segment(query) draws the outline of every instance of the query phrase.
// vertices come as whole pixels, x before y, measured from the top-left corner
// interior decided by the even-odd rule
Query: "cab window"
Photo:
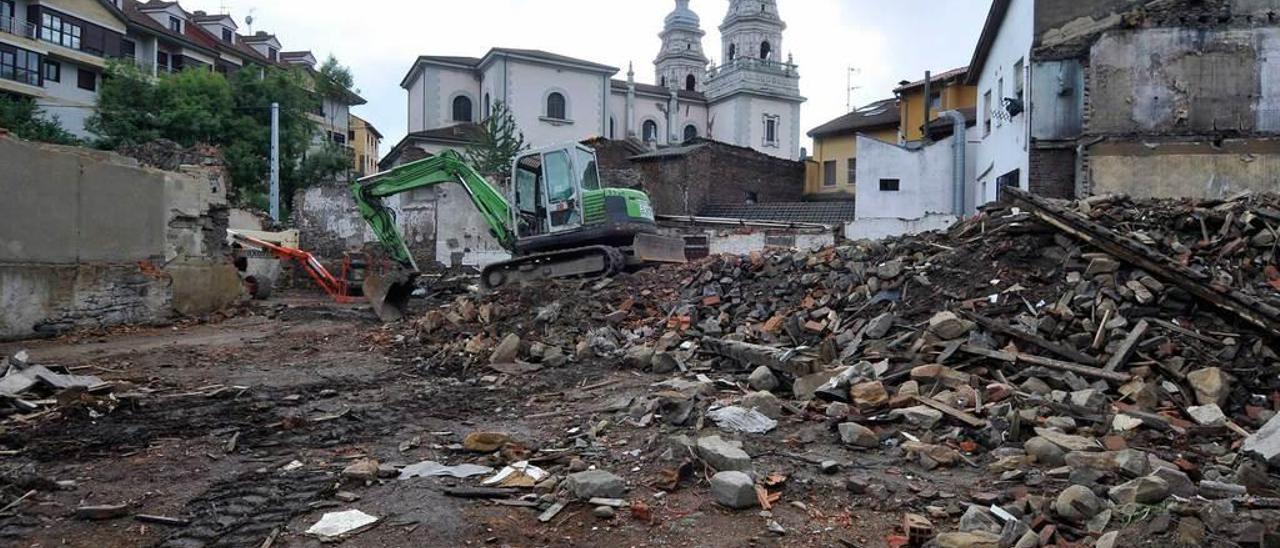
[[[591,152],[579,149],[575,149],[577,157],[576,167],[580,170],[583,190],[588,191],[600,190],[600,184],[598,170],[595,157]]]

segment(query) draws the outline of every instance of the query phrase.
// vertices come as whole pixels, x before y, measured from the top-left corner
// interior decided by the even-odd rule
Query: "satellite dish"
[[[254,17],[250,14],[245,17],[245,20],[246,24],[249,28],[249,34],[252,34],[252,28],[254,20]]]

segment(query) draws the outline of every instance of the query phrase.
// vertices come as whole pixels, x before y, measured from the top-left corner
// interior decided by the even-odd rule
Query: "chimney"
[[[923,92],[924,94],[924,106],[923,111],[924,113],[922,130],[923,134],[923,141],[928,142],[931,140],[928,126],[929,126],[931,110],[931,98],[932,88],[930,71],[926,71],[925,75]]]

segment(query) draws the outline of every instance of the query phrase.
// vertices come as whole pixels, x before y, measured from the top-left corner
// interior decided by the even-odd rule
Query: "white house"
[[[494,102],[501,101],[511,110],[528,143],[535,147],[599,137],[641,140],[655,147],[676,145],[699,136],[755,149],[780,158],[800,159],[800,112],[799,75],[795,64],[779,60],[785,24],[779,15],[776,0],[732,0],[720,31],[725,47],[721,65],[712,65],[703,53],[700,19],[689,7],[690,0],[676,0],[676,8],[665,18],[659,52],[654,62],[656,84],[637,83],[633,69],[628,70],[626,80],[615,79],[616,67],[539,50],[494,48],[481,57],[421,56],[414,63],[400,85],[407,91],[408,135],[382,160],[385,168],[420,155],[464,148],[477,131],[473,126],[487,117]]]
[[[984,203],[997,200],[1000,187],[1010,186],[1026,190],[1030,188],[1029,182],[1031,150],[1029,116],[1024,105],[1028,71],[1034,39],[1035,0],[995,0],[970,67],[968,83],[978,86],[978,126],[980,143],[975,151],[976,173],[976,190]]]

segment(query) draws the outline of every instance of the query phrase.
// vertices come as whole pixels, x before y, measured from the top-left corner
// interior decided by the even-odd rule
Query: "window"
[[[664,87],[663,88],[667,87],[667,79],[664,75],[660,79],[660,87]]]
[[[880,179],[879,184],[880,191],[885,192],[895,192],[900,191],[900,179]]]
[[[78,69],[78,82],[77,84],[80,89],[90,91],[97,91],[97,75],[95,72],[83,69]]]
[[[1023,60],[1019,59],[1014,66],[1014,85],[1013,90],[1015,98],[1021,100],[1023,97],[1025,78],[1025,65]]]
[[[121,39],[121,57],[131,59],[136,58],[136,45],[134,41]]]
[[[14,22],[10,20],[15,16],[15,8],[12,0],[0,0],[0,27],[7,29],[13,28]]]
[[[837,173],[837,162],[833,160],[823,162],[823,187],[835,187],[837,183],[836,177]]]
[[[41,86],[41,63],[39,54],[16,48],[11,51],[0,50],[0,78],[11,80],[34,86]]]
[[[221,29],[222,40],[227,43],[234,43],[234,32],[230,29],[225,27]]]
[[[452,120],[458,122],[473,122],[473,105],[471,99],[465,96],[458,96],[454,98],[452,106]]]
[[[563,94],[557,92],[553,92],[548,95],[546,102],[546,117],[558,120],[567,120],[567,111],[566,100]]]
[[[686,91],[696,91],[697,81],[694,74],[687,75],[685,87]]]
[[[269,46],[268,51],[268,58],[273,61],[277,61],[279,52],[278,49]]]
[[[611,140],[615,139],[615,121],[614,117],[610,116],[608,123],[608,138]]]
[[[991,90],[984,93],[983,100],[983,131],[984,137],[989,136],[992,130],[992,124],[991,120],[993,113],[992,94]]]
[[[576,167],[580,170],[583,189],[589,191],[600,190],[599,173],[594,155],[589,152],[580,149],[576,149]]]
[[[857,164],[856,158],[852,158],[847,160],[847,181],[850,186],[856,185],[856,162]]]
[[[698,138],[698,132],[697,127],[691,124],[685,126],[683,136],[683,141],[688,142],[692,141]]]
[[[940,90],[936,92],[932,92],[929,99],[929,107],[931,111],[941,110],[942,106],[942,94]]]
[[[778,125],[778,117],[766,115],[764,122],[764,146],[772,146],[776,147],[778,144],[778,137],[777,133]]]
[[[728,59],[731,61],[735,60],[736,56],[736,44],[730,44],[728,52]]]
[[[61,82],[61,67],[59,63],[52,61],[45,61],[44,66],[44,78],[46,81],[57,82]]]
[[[174,16],[170,16],[168,22],[169,29],[174,32],[178,33],[182,33],[182,20],[179,18]]]
[[[1003,104],[1003,99],[1005,95],[1004,86],[1004,79],[1000,78],[997,85],[996,92],[996,100]],[[997,118],[997,125],[1003,125],[1003,117]]]
[[[347,140],[346,135],[338,132],[330,132],[330,137],[333,142],[340,145],[346,144]]]
[[[489,118],[491,114],[492,106],[491,95],[486,92],[484,96],[483,115],[485,119]]]
[[[169,72],[171,69],[171,61],[170,56],[167,52],[159,51],[157,52],[156,61],[157,69],[162,72]]]
[[[772,46],[767,40],[761,44],[760,49],[760,59],[765,60],[770,60],[771,55],[772,51]]]
[[[646,142],[657,142],[658,126],[653,120],[646,120],[643,124],[643,140]]]
[[[73,49],[79,50],[81,46],[81,40],[82,28],[78,25],[63,20],[61,16],[46,13],[42,13],[41,24],[41,39],[50,42]]]

